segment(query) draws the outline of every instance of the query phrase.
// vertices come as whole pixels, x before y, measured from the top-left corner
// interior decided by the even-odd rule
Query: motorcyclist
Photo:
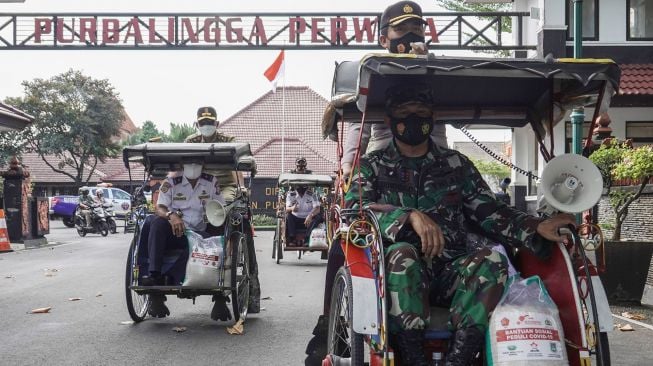
[[[89,228],[92,227],[91,212],[92,208],[95,203],[94,199],[92,197],[89,193],[89,187],[83,187],[79,189],[80,194],[79,199],[79,207],[85,219],[85,227]]]
[[[96,195],[94,199],[95,203],[101,207],[104,207],[105,202],[106,203],[105,199],[103,195],[103,191],[99,189],[97,189],[95,193]]]

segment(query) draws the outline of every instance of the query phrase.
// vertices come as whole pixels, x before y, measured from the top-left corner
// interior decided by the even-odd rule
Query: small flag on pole
[[[271,83],[272,91],[276,92],[277,82],[282,79],[284,75],[285,64],[284,55],[284,50],[281,51],[275,60],[270,66],[264,73],[264,75]]]

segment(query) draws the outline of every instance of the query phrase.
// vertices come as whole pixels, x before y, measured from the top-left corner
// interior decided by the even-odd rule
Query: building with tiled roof
[[[235,136],[237,141],[249,142],[252,152],[256,158],[258,170],[257,177],[277,177],[281,171],[282,149],[282,135],[285,135],[284,141],[285,149],[284,159],[285,171],[295,168],[295,160],[299,155],[307,158],[308,168],[317,174],[332,174],[337,165],[336,148],[336,143],[329,140],[322,139],[320,126],[327,100],[308,87],[285,87],[285,115],[282,110],[284,103],[283,92],[280,88],[276,93],[268,92],[239,111],[224,121],[220,123],[219,131],[228,135]],[[282,125],[285,125],[285,134],[282,133]]]
[[[32,116],[16,108],[6,104],[0,102],[0,132],[4,131],[19,130],[24,128],[33,120]]]
[[[648,63],[646,64],[620,64],[621,72],[621,76],[619,90],[619,95],[646,95],[653,96],[653,63]]]

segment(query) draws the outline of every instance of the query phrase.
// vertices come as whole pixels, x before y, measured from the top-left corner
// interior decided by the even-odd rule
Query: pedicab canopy
[[[146,143],[123,148],[123,161],[126,167],[130,169],[130,163],[140,163],[144,165],[146,170],[155,177],[165,177],[169,171],[181,170],[183,162],[198,161],[205,163],[205,169],[218,170],[249,171],[253,176],[256,170],[256,164],[248,143]]]
[[[327,175],[305,174],[283,173],[279,175],[278,181],[278,185],[281,186],[295,185],[300,186],[309,186],[328,187],[333,184],[333,178]]]
[[[327,107],[322,125],[324,137],[334,137],[337,121],[360,122],[365,116],[365,123],[379,123],[384,120],[386,92],[397,84],[428,84],[431,88],[437,121],[461,125],[484,125],[483,128],[500,127],[521,127],[529,123],[541,138],[574,107],[598,105],[595,116],[607,109],[612,96],[618,88],[620,70],[613,61],[605,59],[515,59],[438,57],[434,55],[406,55],[370,54],[358,62],[344,62],[337,65],[332,86],[332,100]]]

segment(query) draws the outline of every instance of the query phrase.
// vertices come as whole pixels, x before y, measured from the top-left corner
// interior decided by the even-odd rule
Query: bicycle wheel
[[[233,312],[235,322],[240,319],[245,320],[247,315],[249,303],[250,277],[250,272],[249,253],[247,243],[247,239],[245,235],[239,232],[234,232],[230,236],[232,252],[231,271],[231,291]]]
[[[134,235],[129,251],[126,267],[125,284],[127,309],[131,318],[135,322],[140,322],[146,317],[150,304],[149,296],[138,294],[129,287],[138,285],[139,267],[137,263],[137,247],[138,237]]]
[[[280,226],[278,221],[275,230],[275,232],[273,241],[272,254],[272,259],[276,259],[277,253],[277,248],[278,242],[280,239]]]
[[[337,272],[332,291],[331,303],[329,315],[329,322],[327,344],[328,355],[333,355],[353,366],[360,366],[364,365],[364,351],[363,336],[353,331],[353,294],[351,274],[346,267],[341,267]],[[373,308],[369,311],[375,311]]]

